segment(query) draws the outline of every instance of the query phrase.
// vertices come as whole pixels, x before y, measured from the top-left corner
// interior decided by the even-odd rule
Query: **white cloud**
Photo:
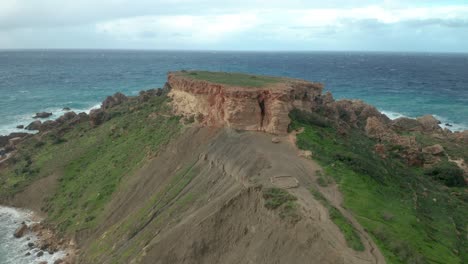
[[[156,41],[165,40],[168,38],[181,41],[182,40],[198,43],[211,42],[216,42],[228,37],[238,34],[255,27],[259,22],[255,14],[247,13],[241,14],[229,14],[213,16],[191,16],[187,15],[165,16],[148,16],[120,19],[99,23],[95,26],[98,32],[108,34],[121,39],[130,39],[134,41],[151,38]]]
[[[377,41],[384,42],[385,34],[389,36],[385,41],[391,41],[403,47],[408,38],[420,37],[420,42],[431,46],[426,39],[432,31],[435,40],[448,42],[465,50],[464,44],[468,38],[463,32],[468,25],[468,4],[448,4],[433,0],[332,0],[328,1],[298,0],[215,0],[74,0],[1,0],[0,5],[0,36],[4,37],[0,44],[0,48],[4,47],[32,45],[47,32],[51,36],[58,32],[57,39],[49,39],[50,46],[64,43],[64,47],[74,47],[75,43],[90,47],[105,48],[111,43],[120,48],[191,48],[220,49],[227,48],[260,49],[264,47],[295,48],[340,47],[345,50],[352,42],[366,50],[367,42]],[[81,32],[81,39],[71,32]],[[9,41],[5,41],[5,35]]]

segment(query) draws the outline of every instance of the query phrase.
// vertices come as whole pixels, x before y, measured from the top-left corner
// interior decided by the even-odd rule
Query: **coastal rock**
[[[366,135],[371,138],[375,138],[381,140],[385,140],[389,138],[389,134],[393,134],[385,124],[380,121],[377,117],[373,116],[374,117],[368,117],[366,122],[365,131]]]
[[[441,130],[440,126],[439,125],[441,122],[431,115],[426,115],[416,119],[421,125],[424,130],[427,131]]]
[[[60,259],[58,259],[54,261],[54,264],[63,264],[64,262],[64,260]]]
[[[95,109],[90,111],[89,117],[90,125],[93,127],[95,127],[103,123],[106,119],[106,113],[101,109]]]
[[[28,126],[27,125],[25,129],[28,130],[39,130],[42,124],[42,122],[38,120],[36,121],[31,122]]]
[[[65,123],[65,122],[70,120],[76,117],[78,115],[75,112],[72,111],[68,112],[64,114],[55,120],[60,123]]]
[[[12,133],[6,136],[0,136],[0,148],[4,147],[10,144],[10,139],[17,138],[25,138],[23,137],[30,135],[27,133],[20,133],[14,132],[16,133]]]
[[[323,110],[325,111],[325,115],[336,122],[338,125],[357,128],[365,128],[367,121],[369,117],[373,117],[381,123],[386,124],[390,122],[390,119],[381,113],[373,106],[367,104],[360,100],[350,100],[345,99],[337,101],[331,102],[323,105]]]
[[[48,120],[44,122],[43,122],[41,126],[39,127],[39,131],[43,132],[44,131],[50,130],[54,128],[58,125],[58,122],[52,120]]]
[[[392,126],[395,130],[400,132],[413,131],[420,131],[424,130],[422,125],[418,120],[410,118],[405,117],[401,117],[391,121],[392,125]]]
[[[429,146],[422,149],[422,153],[427,154],[435,155],[439,155],[443,153],[444,153],[444,147],[439,144],[434,144],[436,145]]]
[[[112,96],[108,96],[102,103],[101,108],[104,109],[108,109],[120,104],[128,100],[128,97],[123,94],[119,92],[117,93],[116,93]]]
[[[32,118],[47,118],[51,116],[52,114],[53,113],[45,112],[38,112],[40,113],[36,113],[36,115]]]
[[[290,122],[288,114],[295,107],[309,112],[317,103],[316,99],[320,97],[323,85],[300,80],[286,79],[274,84],[263,87],[243,87],[214,83],[187,77],[179,73],[170,73],[168,77],[168,84],[164,86],[171,90],[169,95],[172,99],[172,105],[176,114],[189,117],[195,115],[201,124],[207,126],[219,127],[224,126],[242,130],[262,131],[274,134],[287,134],[287,129]]]
[[[36,255],[37,257],[41,257],[45,254],[44,253],[43,251],[39,251]]]
[[[20,238],[23,237],[28,230],[28,226],[24,223],[22,223],[20,227],[18,227],[14,233],[14,237],[16,238]]]
[[[15,127],[18,129],[23,129],[24,127],[24,125],[19,125]]]
[[[161,96],[163,92],[162,93],[162,89],[158,88],[156,89],[152,89],[145,91],[141,91],[139,92],[138,101],[140,102],[144,102],[148,101],[151,97],[157,96]]]
[[[65,111],[69,111],[72,109],[68,107],[65,107],[61,110]]]
[[[450,137],[454,139],[456,141],[462,143],[468,143],[468,130],[465,130],[461,132],[457,132],[450,135]]]

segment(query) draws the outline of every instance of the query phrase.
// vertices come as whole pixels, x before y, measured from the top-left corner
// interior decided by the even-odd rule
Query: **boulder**
[[[435,155],[439,155],[443,153],[444,153],[444,148],[440,144],[436,144],[434,145],[422,148],[422,153],[427,154]]]
[[[389,128],[377,117],[373,116],[367,118],[366,125],[364,129],[366,134],[368,137],[377,139],[382,140],[386,139],[391,135],[393,131],[389,130]]]
[[[72,109],[68,107],[65,107],[61,110],[65,111],[69,111]]]
[[[18,129],[23,129],[24,127],[24,125],[19,125],[15,127]]]
[[[140,91],[138,99],[139,102],[144,102],[148,101],[151,97],[157,96],[161,96],[162,94],[162,89],[158,88],[156,89],[152,89],[145,91]]]
[[[112,96],[108,96],[102,103],[101,108],[104,109],[108,109],[120,104],[128,100],[128,97],[123,94],[118,92]]]
[[[95,127],[101,124],[105,121],[106,117],[106,116],[105,112],[101,109],[92,109],[89,115],[90,126]]]
[[[27,244],[29,248],[34,248],[35,244],[32,242],[30,242]]]
[[[28,230],[28,226],[24,223],[22,223],[20,227],[18,227],[14,233],[14,237],[16,238],[20,238],[24,236],[24,235]]]
[[[64,114],[55,120],[60,123],[65,123],[67,121],[72,119],[76,117],[78,115],[75,112],[72,111],[68,112]]]
[[[50,130],[56,127],[59,123],[56,121],[50,120],[46,120],[48,121],[43,122],[41,126],[39,127],[39,131],[45,131]]]
[[[36,121],[31,122],[28,126],[27,125],[25,129],[28,130],[39,130],[42,124],[42,122],[38,120]]]
[[[312,152],[308,150],[301,150],[298,152],[298,156],[301,157],[308,159],[312,158]]]
[[[64,260],[60,259],[58,259],[54,261],[54,264],[63,264],[64,262]]]
[[[441,124],[441,122],[431,115],[426,115],[415,119],[418,121],[425,131],[429,131],[440,130],[440,128],[439,124]]]
[[[40,113],[36,113],[36,115],[32,118],[47,118],[51,116],[53,114],[49,112],[38,112]]]
[[[271,139],[272,143],[280,143],[281,140],[277,137],[274,137]]]
[[[39,251],[36,255],[37,257],[41,257],[45,254],[44,253],[43,251]]]
[[[423,129],[423,127],[420,122],[415,119],[405,117],[401,117],[396,119],[391,122],[393,128],[398,131],[402,132],[403,131],[422,131]]]

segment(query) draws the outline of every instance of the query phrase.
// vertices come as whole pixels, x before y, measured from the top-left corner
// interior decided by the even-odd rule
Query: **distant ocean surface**
[[[450,123],[452,130],[468,129],[468,54],[378,53],[338,52],[210,52],[166,51],[110,51],[50,50],[21,51],[0,51],[0,136],[17,131],[16,125],[26,125],[33,121],[32,117],[36,112],[49,111],[55,114],[50,118],[56,118],[63,113],[61,109],[68,107],[77,112],[86,111],[97,106],[107,96],[119,91],[129,95],[137,95],[140,90],[154,88],[163,86],[168,71],[196,69],[285,76],[321,82],[337,98],[357,98],[372,104],[392,118],[403,116],[415,117],[432,113],[444,123]]]

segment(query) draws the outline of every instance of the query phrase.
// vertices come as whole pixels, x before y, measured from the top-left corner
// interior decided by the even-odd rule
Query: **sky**
[[[264,50],[299,51],[311,50],[366,51],[468,52],[468,0],[405,0],[319,0],[198,0],[4,0],[0,0],[0,49],[65,49],[69,48],[86,49],[155,49],[188,50]]]

